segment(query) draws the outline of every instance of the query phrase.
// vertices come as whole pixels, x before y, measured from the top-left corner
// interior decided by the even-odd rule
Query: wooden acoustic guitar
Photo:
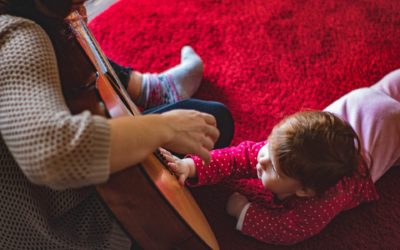
[[[128,169],[112,175],[107,183],[97,186],[97,191],[120,223],[124,230],[137,241],[142,248],[147,249],[219,249],[217,241],[204,215],[186,187],[181,186],[174,175],[168,169],[160,156],[156,153],[150,155],[138,166],[134,166]],[[123,116],[139,116],[140,112],[129,97],[87,26],[85,21],[76,10],[69,17],[71,27],[82,50],[90,60],[97,72],[97,78],[93,87],[95,91],[86,91],[86,94],[73,94],[66,97],[68,106],[74,114],[86,109],[90,110],[95,114],[102,114],[112,118]],[[90,103],[91,99],[96,99],[96,104]]]

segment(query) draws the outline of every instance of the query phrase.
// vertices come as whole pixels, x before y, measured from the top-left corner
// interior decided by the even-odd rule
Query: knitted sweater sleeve
[[[50,39],[40,26],[30,21],[21,18],[11,17],[1,20],[0,27],[0,128],[1,136],[14,158],[27,178],[32,182],[39,185],[44,185],[54,189],[74,188],[99,183],[106,181],[109,175],[110,134],[110,128],[105,118],[93,115],[87,111],[81,113],[77,115],[72,115],[65,103],[62,92],[55,54]]]

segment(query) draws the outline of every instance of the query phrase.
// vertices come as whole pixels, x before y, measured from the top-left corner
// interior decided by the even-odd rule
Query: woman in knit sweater
[[[233,123],[229,112],[221,103],[186,100],[195,92],[201,80],[202,61],[190,47],[183,48],[181,64],[161,74],[142,74],[114,64],[117,72],[133,100],[144,108],[155,107],[157,114],[109,119],[85,111],[72,115],[66,104],[63,91],[69,82],[64,79],[76,81],[83,79],[79,74],[70,74],[74,70],[79,73],[80,65],[66,63],[62,47],[70,43],[70,36],[63,20],[72,10],[80,8],[85,0],[0,0],[0,162],[1,166],[0,177],[0,249],[129,249],[132,243],[114,220],[107,212],[93,186],[104,182],[114,173],[141,162],[148,155],[159,147],[164,147],[182,154],[190,153],[198,155],[207,163],[210,159],[209,150],[213,148],[218,138],[217,146],[229,145],[233,132]],[[204,112],[187,110],[194,107]],[[59,67],[67,64],[71,67]]]

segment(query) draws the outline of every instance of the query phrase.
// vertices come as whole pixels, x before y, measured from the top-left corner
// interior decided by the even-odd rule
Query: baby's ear
[[[299,197],[312,197],[316,195],[316,193],[313,189],[304,187],[301,188],[296,191],[296,195]]]

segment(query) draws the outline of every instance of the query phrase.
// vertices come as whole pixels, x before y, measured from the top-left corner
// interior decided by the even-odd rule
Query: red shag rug
[[[195,98],[219,101],[225,103],[233,113],[236,129],[233,144],[246,140],[265,140],[273,126],[284,116],[302,109],[322,109],[334,100],[353,89],[373,84],[387,73],[400,67],[400,1],[396,0],[238,0],[121,0],[91,22],[90,26],[107,55],[121,64],[129,65],[140,71],[160,72],[180,62],[180,47],[187,44],[193,46],[203,59],[205,64],[204,80]],[[337,216],[319,235],[294,246],[289,249],[388,249],[400,248],[400,168],[393,168],[376,184],[382,199],[376,203],[366,204]],[[194,188],[194,195],[209,220],[222,249],[288,249],[288,247],[267,245],[256,241],[235,231],[235,221],[224,212],[225,203],[229,193],[223,186]]]

